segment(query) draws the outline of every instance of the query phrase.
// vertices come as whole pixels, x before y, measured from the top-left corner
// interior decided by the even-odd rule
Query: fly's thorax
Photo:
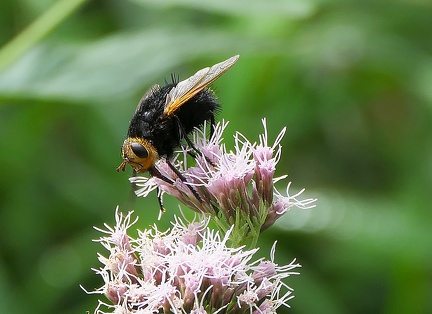
[[[151,142],[143,138],[135,137],[128,137],[124,142],[121,151],[123,161],[116,171],[122,170],[123,172],[128,163],[137,173],[145,172],[152,168],[155,163],[159,157],[157,150]]]

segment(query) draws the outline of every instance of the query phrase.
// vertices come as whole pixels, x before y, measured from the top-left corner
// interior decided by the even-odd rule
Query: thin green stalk
[[[14,38],[1,48],[0,53],[0,71],[2,71],[29,50],[43,38],[52,31],[63,21],[83,4],[87,0],[60,0],[41,16]]]

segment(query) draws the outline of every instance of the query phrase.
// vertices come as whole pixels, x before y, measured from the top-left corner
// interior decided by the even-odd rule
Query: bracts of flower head
[[[131,226],[131,212],[124,216],[116,211],[116,226],[112,228],[106,225],[106,230],[97,229],[105,234],[98,240],[109,253],[107,258],[100,255],[99,259],[103,266],[95,271],[104,279],[104,285],[92,293],[105,295],[109,302],[100,301],[95,313],[256,313],[276,313],[276,309],[281,306],[289,306],[286,302],[292,298],[292,290],[282,280],[298,273],[292,270],[301,266],[294,261],[282,267],[274,263],[275,245],[272,249],[270,260],[260,259],[254,262],[250,262],[258,249],[246,250],[242,247],[232,248],[227,246],[230,230],[223,236],[217,231],[207,228],[208,219],[204,219],[184,225],[179,218],[172,224],[172,228],[165,232],[158,231],[156,227],[152,229],[138,232],[138,237],[134,240],[126,234]]]
[[[264,133],[259,136],[259,141],[254,143],[250,141],[238,132],[234,136],[234,150],[228,150],[223,142],[223,132],[227,126],[227,122],[220,122],[215,126],[213,135],[210,139],[206,138],[206,128],[195,132],[193,142],[196,147],[202,154],[196,158],[196,163],[190,167],[186,157],[188,148],[183,149],[177,156],[174,162],[176,167],[181,171],[186,181],[179,179],[163,159],[157,163],[158,170],[166,177],[173,181],[172,185],[158,178],[135,177],[130,180],[140,187],[135,193],[140,196],[147,196],[149,192],[158,187],[164,192],[173,196],[196,212],[210,215],[218,224],[219,229],[226,232],[230,226],[234,225],[232,236],[236,245],[242,245],[246,243],[255,243],[260,232],[268,228],[281,216],[294,206],[301,208],[309,208],[314,206],[315,199],[298,199],[303,190],[291,197],[288,190],[290,183],[288,183],[285,196],[278,192],[274,184],[288,176],[275,177],[276,166],[280,159],[282,148],[280,143],[285,133],[286,127],[278,135],[273,145],[269,144],[266,122],[263,118]],[[200,197],[200,201],[192,192],[193,188]]]

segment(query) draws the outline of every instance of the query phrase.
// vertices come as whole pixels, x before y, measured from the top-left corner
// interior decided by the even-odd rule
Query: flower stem
[[[59,0],[41,16],[14,38],[5,45],[0,51],[0,72],[10,65],[17,59],[24,54],[48,34],[56,28],[59,24],[80,7],[86,0]]]

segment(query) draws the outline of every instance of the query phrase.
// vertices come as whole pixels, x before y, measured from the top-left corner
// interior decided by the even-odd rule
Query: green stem
[[[61,0],[56,3],[47,11],[19,34],[5,45],[0,51],[0,71],[3,71],[8,66],[25,53],[43,38],[52,31],[65,19],[80,7],[86,0]]]

